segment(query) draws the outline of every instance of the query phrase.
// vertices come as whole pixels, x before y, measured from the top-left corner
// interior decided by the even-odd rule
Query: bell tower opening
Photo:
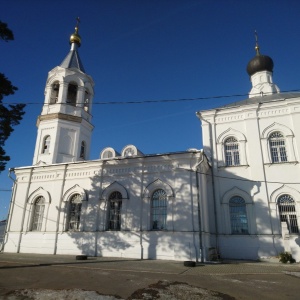
[[[68,87],[67,98],[66,103],[70,104],[71,105],[76,106],[77,94],[78,87],[76,83],[72,82],[70,83],[69,83]]]
[[[78,32],[78,21],[74,32],[70,37],[71,49],[60,65],[51,70],[48,74],[48,78],[46,84],[44,105],[41,113],[37,121],[38,131],[35,150],[33,164],[37,164],[41,161],[47,164],[81,161],[82,160],[88,160],[93,127],[92,122],[91,110],[94,92],[94,83],[92,77],[85,73],[83,65],[79,56],[78,49],[81,45],[81,38]]]
[[[56,104],[58,102],[59,88],[59,83],[60,82],[56,81],[52,84],[51,89],[50,104]]]

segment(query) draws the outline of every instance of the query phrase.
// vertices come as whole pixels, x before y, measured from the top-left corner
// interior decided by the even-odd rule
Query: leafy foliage
[[[14,36],[12,31],[7,27],[7,24],[1,21],[0,22],[0,39],[1,39],[7,42],[10,40],[14,40]]]
[[[11,159],[6,153],[4,149],[5,142],[13,131],[13,127],[19,124],[25,112],[24,111],[25,104],[21,104],[9,105],[3,104],[3,98],[6,96],[13,95],[17,91],[17,87],[13,86],[10,80],[2,73],[0,73],[0,172],[4,170],[6,163]],[[0,40],[8,41],[14,39],[13,33],[7,26],[7,24],[0,21]]]
[[[283,263],[294,263],[296,262],[294,258],[293,258],[291,253],[287,252],[281,252],[279,255],[279,261]]]

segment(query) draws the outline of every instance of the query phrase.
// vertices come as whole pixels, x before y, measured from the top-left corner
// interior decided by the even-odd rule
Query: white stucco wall
[[[210,232],[211,220],[213,216],[211,196],[208,192],[207,180],[210,170],[205,157],[198,151],[160,155],[125,158],[119,158],[78,163],[22,168],[15,170],[17,183],[15,196],[12,200],[12,212],[8,224],[8,232],[5,252],[67,254],[85,254],[95,256],[107,256],[177,260],[200,259],[199,210],[203,232]],[[150,202],[152,193],[159,188],[164,189],[167,193],[167,221],[166,230],[160,231],[151,230],[151,211]],[[107,231],[108,217],[108,195],[114,191],[122,192],[121,231]],[[68,205],[70,198],[75,193],[83,194],[83,202],[80,221],[80,232],[71,232],[67,230]],[[43,224],[40,232],[31,231],[34,204],[35,199],[42,194],[46,201]],[[208,235],[203,240],[203,248],[210,248],[210,239]],[[200,176],[196,175],[196,166],[200,172]],[[198,208],[198,201],[202,202]]]
[[[197,115],[201,119],[203,134],[203,144],[204,150],[213,167],[215,200],[218,231],[217,245],[222,257],[231,258],[256,259],[260,257],[273,256],[284,250],[284,245],[281,235],[281,226],[278,209],[276,202],[280,194],[287,194],[292,195],[295,201],[298,219],[298,225],[300,225],[300,184],[299,180],[300,174],[299,160],[300,134],[300,95],[286,100],[284,96],[268,101],[258,101],[254,99],[240,105],[238,103],[234,106],[201,112]],[[228,205],[228,198],[235,195],[241,195],[246,200],[249,235],[232,235]],[[268,134],[274,131],[281,131],[285,137],[288,162],[278,163],[271,162],[268,140]],[[224,140],[230,136],[234,136],[239,142],[240,166],[226,166],[224,155]],[[300,246],[298,234],[292,234],[289,239],[293,249],[293,255],[300,261]]]

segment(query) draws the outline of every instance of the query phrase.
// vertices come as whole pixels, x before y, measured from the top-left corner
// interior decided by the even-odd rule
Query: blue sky
[[[97,159],[102,149],[110,145],[119,152],[128,144],[134,144],[145,154],[181,151],[191,148],[202,148],[200,121],[195,116],[196,111],[212,108],[247,98],[251,85],[246,70],[246,65],[255,54],[254,29],[258,32],[261,53],[271,56],[275,63],[273,80],[282,91],[300,89],[300,28],[299,24],[300,2],[296,0],[281,1],[195,0],[92,0],[78,1],[0,0],[0,19],[8,24],[15,34],[15,41],[0,44],[0,69],[19,89],[16,94],[5,98],[4,102],[23,102],[28,103],[23,121],[15,129],[4,148],[11,157],[6,170],[0,174],[0,220],[6,218],[12,183],[8,176],[8,168],[32,165],[37,130],[35,125],[37,117],[41,111],[44,99],[44,90],[48,71],[60,64],[70,49],[69,37],[74,31],[77,15],[81,20],[79,32],[82,38],[82,45],[78,50],[86,71],[95,80],[95,93],[93,111],[93,123],[95,127],[92,139],[91,159]],[[237,94],[246,96],[202,100],[144,104],[127,104],[114,105],[108,103],[118,101],[123,102],[208,97]],[[96,102],[108,102],[103,105]]]

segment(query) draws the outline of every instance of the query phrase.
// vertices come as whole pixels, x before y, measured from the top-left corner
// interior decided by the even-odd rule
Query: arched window
[[[113,152],[109,150],[106,150],[103,154],[102,158],[105,159],[112,158],[113,156]]]
[[[76,195],[73,195],[69,203],[69,215],[68,226],[68,230],[73,231],[79,231],[80,229],[80,222],[82,203],[82,196],[78,194],[74,194]]]
[[[42,149],[42,154],[47,154],[49,153],[50,145],[50,141],[51,139],[49,135],[48,135],[44,137]]]
[[[285,139],[281,132],[273,132],[269,137],[269,144],[271,157],[272,163],[276,163],[285,162],[287,161],[287,156],[285,144]]]
[[[230,137],[226,139],[224,143],[225,159],[226,166],[233,166],[240,165],[239,145],[239,144],[235,137]]]
[[[135,150],[131,147],[128,147],[124,152],[124,156],[127,157],[133,156],[135,154]]]
[[[85,157],[86,145],[84,141],[81,142],[80,153],[80,158],[85,159]]]
[[[109,204],[108,202],[109,208],[108,228],[110,230],[120,230],[121,228],[121,217],[122,199],[122,195],[120,192],[116,191],[112,193],[111,193],[109,197]]]
[[[73,83],[69,83],[68,87],[67,100],[66,102],[70,104],[75,106],[76,105],[77,93],[77,88],[78,90],[77,84]]]
[[[248,234],[248,222],[247,217],[245,200],[242,197],[238,196],[233,196],[229,201],[230,218],[231,224],[231,233],[234,234]]]
[[[278,208],[281,222],[286,222],[290,233],[299,233],[299,229],[298,224],[295,203],[294,199],[289,195],[285,194],[285,195],[280,196],[278,200]]]
[[[152,230],[165,230],[166,228],[167,212],[167,196],[166,192],[162,189],[156,189],[152,195],[151,200],[151,226]]]
[[[59,88],[59,83],[60,82],[56,81],[52,84],[51,89],[50,104],[54,104],[58,102]]]
[[[45,201],[44,197],[41,196],[37,198],[34,204],[34,207],[32,223],[32,231],[41,231],[43,220],[44,211],[45,205]]]

